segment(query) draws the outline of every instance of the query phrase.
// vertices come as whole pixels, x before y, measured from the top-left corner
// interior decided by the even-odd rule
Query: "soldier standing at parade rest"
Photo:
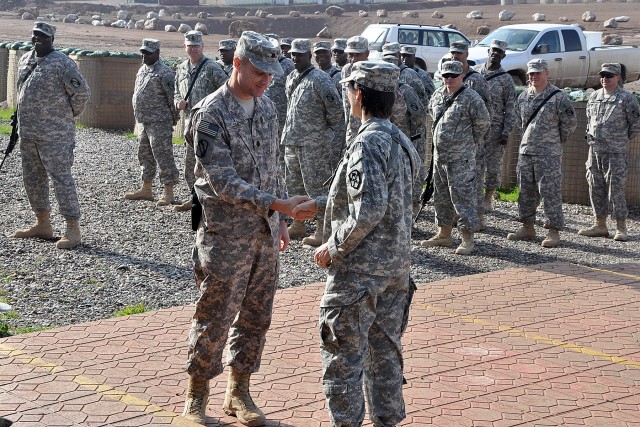
[[[595,219],[593,226],[579,230],[578,234],[591,237],[605,237],[609,235],[606,223],[610,202],[612,206],[612,216],[616,221],[617,230],[613,240],[628,241],[626,222],[628,212],[625,195],[629,141],[640,133],[640,107],[638,101],[634,95],[620,87],[621,75],[621,65],[617,63],[604,63],[599,73],[602,87],[590,96],[587,106],[587,142],[589,146],[589,152],[586,164],[587,171],[586,176],[588,182],[591,202]]]
[[[345,126],[340,97],[332,80],[327,74],[311,64],[311,41],[307,39],[294,39],[290,50],[295,67],[294,71],[287,76],[286,87],[288,106],[285,126],[282,134],[281,145],[285,151],[286,179],[287,191],[293,194],[306,194],[312,198],[327,194],[326,184],[339,160],[344,139]],[[324,218],[322,213],[317,216],[315,235],[303,238],[303,245],[319,246],[322,242]],[[289,228],[289,237],[300,238],[306,235],[305,223],[295,220]]]
[[[564,226],[564,218],[562,208],[562,156],[564,144],[570,139],[576,128],[577,122],[575,111],[567,95],[548,82],[549,73],[546,59],[533,59],[526,64],[530,85],[516,100],[516,124],[521,130],[522,137],[520,145],[517,169],[520,192],[518,197],[519,219],[523,224],[515,233],[509,233],[507,238],[514,241],[532,238],[536,236],[534,225],[537,210],[541,197],[544,201],[544,210],[546,217],[544,227],[548,229],[547,237],[542,241],[541,247],[558,247],[560,240],[559,230]]]
[[[136,192],[126,193],[124,197],[128,200],[153,200],[152,185],[156,172],[156,168],[160,169],[160,181],[164,186],[164,195],[157,201],[157,206],[164,206],[172,204],[175,199],[173,191],[174,186],[179,180],[179,174],[173,155],[172,128],[177,122],[179,115],[174,103],[175,73],[166,65],[160,61],[160,40],[144,39],[140,51],[144,61],[137,74],[132,102],[134,111],[134,115],[138,128],[138,159],[142,169],[142,188]]]
[[[399,68],[389,63],[365,61],[354,64],[350,75],[343,83],[347,85],[352,114],[360,116],[362,124],[356,137],[350,142],[333,178],[328,196],[299,205],[293,214],[312,216],[318,210],[326,210],[325,223],[328,239],[314,254],[314,259],[319,268],[328,268],[327,281],[320,305],[320,328],[323,386],[332,426],[361,426],[365,415],[365,395],[370,419],[375,426],[396,426],[406,417],[402,392],[403,368],[401,337],[407,323],[409,308],[415,287],[410,282],[412,211],[412,190],[420,165],[418,154],[407,137],[389,122],[399,75]]]
[[[428,108],[428,102],[429,98],[427,95],[422,81],[416,72],[401,62],[401,57],[400,53],[401,47],[398,42],[384,44],[382,48],[382,56],[393,55],[396,59],[396,65],[398,65],[400,69],[400,75],[399,79],[400,83],[407,84],[413,88],[416,93],[417,93],[424,108]]]
[[[12,237],[19,238],[34,238],[53,239],[53,229],[50,221],[49,180],[51,178],[60,212],[65,217],[66,227],[64,235],[56,244],[56,248],[69,249],[81,244],[81,232],[79,227],[80,209],[75,182],[71,172],[74,158],[75,136],[75,118],[82,113],[90,94],[90,89],[73,60],[53,48],[56,26],[38,21],[32,29],[33,50],[23,55],[19,60],[17,82],[17,114],[24,187],[31,207],[36,216],[36,223],[29,228],[17,230]]]
[[[431,77],[429,73],[416,64],[415,56],[416,54],[416,47],[412,46],[402,45],[400,51],[401,62],[406,66],[414,70],[418,75],[422,81],[426,93],[427,99],[427,105],[428,101],[435,90],[435,86]]]
[[[225,39],[219,41],[219,47],[218,51],[220,55],[220,59],[216,62],[220,65],[227,76],[227,78],[230,77],[233,65],[233,59],[236,47],[236,41],[232,39]]]
[[[228,77],[220,65],[214,61],[210,60],[203,54],[204,46],[202,39],[202,33],[198,31],[190,31],[185,34],[184,45],[188,58],[176,68],[174,102],[177,110],[183,111],[182,118],[185,122],[184,130],[188,127],[189,116],[192,106],[196,105],[199,101],[219,88],[227,81]],[[184,170],[185,178],[189,191],[192,191],[195,180],[194,170],[195,166],[195,156],[191,145],[185,144],[185,165]],[[174,206],[175,211],[190,211],[192,206],[190,197],[184,204]],[[190,88],[189,99],[185,99]]]
[[[511,132],[515,124],[515,88],[512,77],[501,67],[501,60],[505,57],[508,44],[504,41],[493,39],[489,47],[488,52],[489,57],[487,63],[473,67],[486,79],[490,88],[493,106],[491,126],[485,145],[485,166],[486,174],[484,198],[484,210],[490,212],[494,207],[496,190],[499,186],[503,155]],[[477,177],[481,183],[484,177],[481,175]]]
[[[347,41],[347,39],[341,38],[334,39],[331,49],[332,56],[335,66],[340,70],[347,64],[348,60],[347,54],[345,52]]]
[[[476,205],[475,184],[476,169],[475,164],[478,141],[483,139],[490,126],[490,115],[481,97],[474,90],[463,85],[464,72],[462,63],[455,61],[448,61],[441,64],[441,74],[445,84],[435,92],[431,98],[429,108],[429,114],[437,123],[433,129],[434,159],[434,173],[433,171],[435,217],[439,232],[430,239],[420,242],[421,246],[429,247],[438,246],[450,246],[452,242],[451,234],[454,222],[454,215],[459,215],[458,228],[462,237],[462,242],[456,250],[456,254],[469,255],[474,249],[474,232],[479,224]]]
[[[340,96],[342,96],[341,86],[339,82],[341,78],[340,70],[331,61],[331,43],[329,42],[322,41],[314,43],[313,48],[314,59],[318,65],[318,68],[328,74],[335,84]]]
[[[286,78],[295,68],[292,60],[280,53],[278,59],[279,62],[283,71],[283,75],[274,75],[271,83],[265,92],[265,95],[275,103],[277,109],[279,128],[279,136],[281,136],[286,121],[287,105],[287,97],[285,91]],[[279,44],[279,40],[275,34],[269,34],[269,38],[276,48]],[[280,164],[284,172],[284,158],[280,159]],[[284,149],[282,149],[280,154],[284,157]],[[289,49],[290,45],[291,41],[289,41]]]
[[[289,52],[291,48],[292,41],[292,37],[286,37],[279,39],[280,46],[282,53],[283,56],[289,59],[291,59],[291,55]]]
[[[259,369],[266,334],[270,324],[279,268],[279,251],[285,250],[289,241],[286,223],[279,212],[290,216],[295,205],[309,199],[305,195],[287,198],[283,180],[277,165],[278,151],[278,129],[275,105],[266,97],[262,96],[273,75],[283,73],[278,58],[280,49],[256,32],[245,31],[238,41],[232,74],[228,82],[194,107],[189,127],[186,132],[186,141],[193,146],[197,157],[195,191],[202,207],[193,252],[195,280],[200,291],[189,335],[187,369],[189,380],[183,417],[204,424],[209,394],[209,380],[223,372],[222,355],[228,338],[229,343],[227,363],[230,369],[223,409],[246,426],[262,426],[266,421],[263,412],[254,404],[249,391],[250,376]]]

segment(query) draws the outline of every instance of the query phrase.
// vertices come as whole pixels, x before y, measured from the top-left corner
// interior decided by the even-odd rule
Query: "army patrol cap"
[[[45,22],[41,21],[36,21],[32,30],[32,32],[39,32],[44,34],[49,37],[53,37],[54,36],[56,31],[56,27],[55,26]]]
[[[398,84],[400,70],[396,65],[384,62],[376,61],[361,61],[354,64],[351,70],[351,74],[347,78],[340,80],[340,84],[353,81],[370,89],[383,92],[394,92]]]
[[[400,53],[401,47],[399,43],[395,42],[390,42],[392,43],[387,43],[382,46],[382,51],[383,55],[390,54],[396,54]]]
[[[279,35],[278,35],[274,33],[267,33],[263,35],[267,38],[271,38],[275,39],[279,41],[280,39]]]
[[[331,42],[325,41],[320,41],[313,44],[313,52],[319,51],[322,50],[331,51]]]
[[[185,45],[188,46],[198,46],[203,44],[202,38],[203,34],[199,31],[188,31],[185,35]]]
[[[299,54],[307,53],[311,51],[311,40],[307,39],[303,39],[299,38],[300,39],[296,39],[292,40],[291,44],[291,48],[288,52],[292,54],[295,53],[301,53]]]
[[[268,39],[258,33],[251,31],[244,31],[238,41],[235,52],[235,56],[246,58],[250,61],[253,66],[264,72],[274,75],[283,75],[284,72],[278,60],[281,51],[279,47],[274,47]]]
[[[504,52],[507,50],[508,44],[507,42],[501,40],[493,39],[491,42],[489,49],[494,48],[495,48],[499,49]]]
[[[355,36],[348,39],[346,44],[346,48],[344,50],[345,53],[363,53],[369,50],[368,44],[369,46],[368,40],[364,37],[359,36]]]
[[[530,60],[527,64],[527,74],[537,72],[542,72],[547,70],[548,69],[548,65],[546,60],[542,59],[532,59],[534,60]]]
[[[398,65],[399,60],[397,56],[394,54],[386,54],[382,56],[382,60],[389,63],[396,65]]]
[[[416,47],[412,46],[402,45],[400,51],[401,54],[414,55],[416,54]]]
[[[231,39],[225,39],[219,41],[219,50],[235,50],[237,45],[235,40]]]
[[[280,46],[291,46],[292,40],[292,38],[290,37],[285,37],[280,39]]]
[[[161,42],[158,40],[154,39],[150,39],[144,38],[146,39],[143,39],[142,45],[139,50],[141,51],[145,51],[150,53],[154,53],[160,49]]]
[[[446,61],[441,64],[441,68],[440,71],[441,75],[448,74],[453,74],[458,76],[463,73],[463,65],[461,62],[457,61]]]
[[[467,43],[463,42],[452,42],[450,46],[449,51],[452,52],[462,52],[460,53],[468,52],[469,46]]]
[[[615,75],[621,75],[621,65],[618,63],[603,63],[599,72],[599,73],[602,78],[603,74],[607,73]]]
[[[334,39],[333,46],[332,44],[331,50],[337,50],[344,51],[346,48],[347,43],[347,39],[341,38],[336,38],[338,39]]]

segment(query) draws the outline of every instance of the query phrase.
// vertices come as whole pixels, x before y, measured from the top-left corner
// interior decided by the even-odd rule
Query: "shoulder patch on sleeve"
[[[214,144],[214,138],[218,135],[219,127],[214,123],[201,119],[195,130],[194,147],[195,153],[202,163],[206,164],[211,161]]]
[[[572,108],[568,108],[565,110],[565,114],[570,117],[574,115],[574,110]]]
[[[632,113],[633,117],[638,118],[640,117],[640,112],[637,110],[633,110]]]
[[[355,190],[359,190],[362,183],[362,175],[360,170],[353,170],[349,172],[348,181],[349,179],[349,185]]]
[[[212,122],[207,121],[203,119],[204,120],[201,120],[197,128],[197,132],[199,132],[209,136],[213,138],[217,136],[219,130],[219,126]]]
[[[327,94],[325,98],[326,98],[327,101],[332,103],[335,102],[335,98],[331,95],[333,94]]]

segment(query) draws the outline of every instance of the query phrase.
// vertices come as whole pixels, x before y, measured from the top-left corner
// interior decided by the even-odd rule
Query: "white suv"
[[[436,26],[395,24],[370,24],[361,35],[369,40],[370,59],[381,59],[382,46],[386,43],[397,42],[403,45],[411,45],[416,47],[416,64],[433,74],[437,71],[438,62],[444,55],[448,53],[450,44],[454,42],[472,43],[458,30]]]

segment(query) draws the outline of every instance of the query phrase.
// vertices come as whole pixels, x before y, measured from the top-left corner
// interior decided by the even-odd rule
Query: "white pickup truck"
[[[468,59],[479,65],[487,61],[487,51],[492,39],[498,39],[508,42],[508,51],[501,65],[512,77],[516,85],[523,85],[526,81],[526,65],[529,60],[538,58],[547,59],[550,73],[549,80],[558,87],[588,88],[600,86],[598,73],[603,63],[612,62],[621,63],[623,76],[627,82],[638,80],[640,76],[640,50],[637,46],[601,45],[601,32],[583,32],[579,27],[559,24],[523,24],[503,26],[495,30],[470,49]]]

